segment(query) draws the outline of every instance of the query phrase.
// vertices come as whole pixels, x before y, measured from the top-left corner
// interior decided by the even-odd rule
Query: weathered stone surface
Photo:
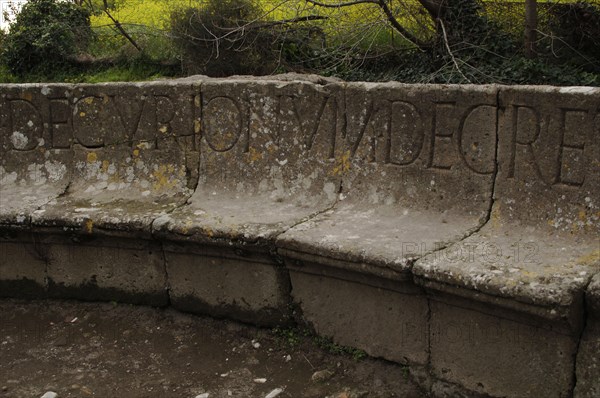
[[[192,159],[197,159],[194,126],[194,111],[195,93],[191,85],[156,83],[145,85],[113,85],[81,86],[75,90],[68,102],[68,118],[63,127],[70,133],[73,150],[73,172],[68,191],[59,199],[34,212],[32,222],[35,227],[55,228],[60,227],[84,234],[125,232],[150,234],[152,221],[159,216],[173,210],[191,196],[190,176],[197,175]]]
[[[255,250],[247,251],[240,250],[225,252],[217,248],[200,245],[167,244],[165,248],[171,305],[178,309],[191,312],[234,319],[264,326],[273,326],[285,324],[289,321],[289,278],[282,268],[274,263],[268,253],[260,253]]]
[[[471,301],[490,303],[545,319],[554,328],[559,328],[565,336],[562,341],[577,342],[583,325],[583,301],[584,291],[592,276],[600,270],[600,244],[598,237],[600,218],[598,203],[600,199],[600,129],[598,109],[600,90],[583,88],[504,88],[500,93],[501,111],[499,120],[498,167],[494,193],[494,202],[489,222],[479,231],[458,243],[417,261],[413,269],[418,282],[431,291],[446,291],[450,289]],[[479,363],[483,357],[475,352],[461,364],[453,364],[438,351],[446,349],[442,346],[432,346],[432,367],[439,377],[452,381],[486,379],[497,395],[512,395],[518,393],[502,381],[501,372],[510,371],[510,364],[503,360],[501,345],[487,363],[500,373],[497,379]],[[534,354],[547,360],[536,362],[538,369],[546,374],[553,374],[558,360],[564,373],[547,379],[543,384],[551,387],[539,393],[545,396],[567,396],[573,385],[567,369],[574,367],[575,343],[561,345],[559,336],[542,335],[540,345],[524,353],[524,364]],[[443,311],[466,317],[464,309],[449,305]],[[482,310],[487,316],[496,317],[497,309],[491,307]],[[561,347],[559,358],[555,346]]]
[[[600,270],[600,243],[597,238],[600,225],[599,203],[600,195],[600,127],[597,111],[600,90],[535,89],[516,88],[503,90],[501,97],[504,110],[501,118],[499,142],[499,165],[495,191],[495,201],[489,223],[477,233],[456,245],[418,261],[413,272],[425,279],[460,286],[497,296],[514,298],[519,301],[548,306],[549,316],[552,312],[571,311],[569,307],[575,304],[581,309],[583,290],[593,275]],[[568,167],[577,170],[577,176],[565,181],[559,180]],[[566,155],[565,149],[580,152],[577,156]]]
[[[542,323],[537,327],[527,323],[519,322],[510,319],[511,315],[492,307],[488,309],[488,315],[479,308],[470,308],[469,300],[455,301],[445,299],[431,301],[431,364],[434,377],[456,383],[470,391],[496,397],[566,397],[570,395],[573,381],[572,366],[572,354],[577,342],[573,337],[553,330]]]
[[[576,395],[586,397],[598,394],[598,281],[586,286],[600,270],[600,89],[584,88],[440,86],[347,83],[320,78],[289,75],[279,79],[239,77],[226,80],[195,77],[172,82],[92,85],[25,85],[0,87],[0,295],[43,296],[129,301],[164,306],[170,296],[176,308],[267,325],[288,322],[292,298],[306,322],[338,343],[360,347],[373,355],[431,370],[434,380],[421,379],[435,394],[475,396],[570,396],[577,375]]]
[[[51,236],[44,236],[42,240],[47,256],[48,293],[50,297],[124,302],[158,306],[162,306],[168,304],[167,279],[164,260],[161,246],[159,242],[128,239],[126,240],[108,237],[92,237],[81,241],[74,235],[75,242],[67,236]]]
[[[0,224],[16,226],[28,226],[32,212],[62,194],[67,187],[72,169],[71,161],[72,155],[67,146],[53,145],[54,137],[58,136],[57,125],[48,122],[60,120],[60,111],[52,105],[56,102],[48,97],[54,86],[29,85],[13,86],[3,86],[0,98]],[[60,87],[65,96],[71,96],[72,86],[66,85]]]
[[[334,85],[319,86],[304,82],[256,81],[230,79],[226,80],[207,80],[202,83],[202,137],[200,145],[201,160],[199,185],[187,206],[158,219],[154,226],[157,234],[171,238],[213,243],[226,242],[264,242],[303,220],[332,206],[339,190],[340,178],[335,172],[335,139],[338,126],[338,87]]]
[[[150,236],[152,220],[183,204],[191,192],[186,185],[186,169],[185,160],[179,152],[158,151],[134,149],[85,149],[77,147],[74,151],[74,165],[73,178],[68,192],[59,199],[51,202],[33,213],[32,222],[35,228],[64,228],[84,234],[125,232],[130,235],[143,233]]]
[[[392,282],[373,277],[369,278],[359,274],[352,275],[333,272],[318,264],[303,263],[301,267],[296,265],[290,275],[292,286],[292,297],[302,310],[302,321],[310,324],[319,335],[331,337],[338,344],[361,348],[370,355],[404,364],[425,365],[428,360],[428,309],[427,300],[420,289],[416,288],[410,280]]]
[[[287,255],[293,256],[290,251],[315,253],[325,257],[346,261],[348,267],[362,263],[375,264],[381,267],[408,271],[413,260],[461,239],[482,225],[489,211],[495,166],[496,90],[491,87],[462,87],[412,86],[396,84],[356,84],[347,84],[344,94],[344,115],[343,128],[336,142],[341,149],[335,170],[343,175],[343,191],[335,208],[285,233],[278,238],[278,245],[286,250]]]
[[[597,274],[593,279],[588,288],[586,297],[587,323],[581,339],[577,358],[576,379],[577,381],[574,393],[574,398],[591,398],[600,396],[600,274]]]

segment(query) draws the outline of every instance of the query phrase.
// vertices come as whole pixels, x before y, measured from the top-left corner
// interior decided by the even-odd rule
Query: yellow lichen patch
[[[492,211],[490,215],[490,219],[493,228],[497,228],[501,226],[502,225],[501,220],[501,204],[497,202],[497,205],[493,207]]]
[[[107,172],[110,165],[110,164],[108,160],[104,160],[102,163],[102,170],[105,174]]]
[[[167,166],[162,164],[158,169],[153,172],[153,175],[155,179],[153,186],[154,191],[169,190],[174,188],[177,186],[178,180],[176,179],[172,180],[170,179],[171,175],[169,174],[174,171],[174,167],[171,165]]]
[[[28,92],[26,92],[22,94],[21,97],[22,98],[28,101],[32,101],[33,100],[33,96],[32,93]]]
[[[133,149],[133,155],[134,157],[138,157],[140,153],[140,150],[139,149],[135,149],[134,151]]]
[[[97,154],[95,152],[91,152],[87,154],[87,160],[89,163],[93,163],[97,161]]]
[[[262,159],[263,157],[262,153],[261,153],[257,150],[255,148],[251,147],[249,151],[249,159],[250,163],[253,163],[257,161]]]
[[[181,232],[185,235],[187,235],[188,234],[191,227],[192,227],[193,223],[191,220],[187,220],[182,228]]]
[[[333,169],[332,174],[336,176],[340,175],[350,170],[350,151],[346,151],[342,156],[336,159],[336,163]]]
[[[94,225],[93,220],[90,219],[85,222],[85,229],[90,235],[93,231],[93,227]]]
[[[201,121],[202,120],[196,119],[198,120],[194,120],[194,131],[197,135],[198,134],[200,133],[202,128]]]
[[[89,97],[85,98],[84,102],[91,105],[91,103],[92,105],[94,101],[94,97]]]
[[[79,116],[82,117],[82,118],[86,116],[86,113],[84,112],[80,112]]]
[[[587,266],[593,266],[600,267],[600,250],[593,250],[593,251],[589,253],[578,258],[576,261],[577,264]]]
[[[164,134],[168,133],[168,126],[165,125],[159,128],[159,132],[160,132]]]
[[[196,107],[200,107],[201,105],[201,100],[200,96],[195,96],[194,99],[194,104]]]
[[[539,273],[530,271],[528,270],[521,270],[520,273],[524,276],[531,279],[535,279],[535,278],[539,277]]]

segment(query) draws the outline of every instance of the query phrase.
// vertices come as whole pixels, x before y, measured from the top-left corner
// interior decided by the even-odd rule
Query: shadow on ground
[[[0,300],[0,396],[13,398],[40,397],[47,391],[55,391],[59,397],[118,397],[122,398],[161,397],[194,397],[208,393],[208,398],[229,397],[264,397],[282,390],[276,397],[332,397],[341,398],[364,397],[392,397],[419,398],[424,396],[410,380],[407,369],[385,362],[367,358],[358,360],[347,354],[336,354],[316,343],[314,339],[289,331],[279,333],[226,321],[183,314],[170,309],[164,310],[126,305],[53,301],[34,301]]]

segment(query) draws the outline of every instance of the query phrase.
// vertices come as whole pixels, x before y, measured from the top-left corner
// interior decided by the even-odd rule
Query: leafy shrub
[[[1,57],[9,71],[17,75],[23,75],[28,73],[51,74],[56,71],[69,68],[77,55],[85,49],[92,35],[88,11],[71,3],[54,0],[30,0],[22,9],[4,40]]]
[[[210,0],[203,7],[182,9],[174,12],[172,18],[172,31],[175,38],[175,42],[181,50],[182,66],[186,74],[203,73],[213,76],[225,76],[233,74],[259,74],[264,71],[262,59],[266,56],[267,51],[263,42],[259,40],[259,30],[247,28],[254,22],[259,19],[260,9],[253,0]]]
[[[261,75],[292,70],[304,70],[316,59],[315,54],[324,50],[325,41],[323,31],[305,18],[281,20],[275,20],[267,18],[259,3],[254,0],[208,0],[200,8],[184,8],[174,12],[172,16],[171,29],[176,44],[180,49],[183,72],[187,74],[201,73],[216,77],[228,76],[236,74],[248,74]]]
[[[579,64],[584,64],[586,69],[591,72],[600,73],[600,7],[581,1],[576,3],[555,5],[551,10],[552,18],[550,22],[550,28],[554,34],[553,37],[552,48],[553,54],[569,60],[579,60]]]

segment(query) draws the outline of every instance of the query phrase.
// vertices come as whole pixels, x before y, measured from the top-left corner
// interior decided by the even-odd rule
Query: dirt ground
[[[410,380],[407,369],[383,361],[366,358],[358,359],[360,353],[336,353],[338,346],[330,345],[292,329],[283,331],[257,328],[233,322],[183,314],[171,309],[166,310],[107,303],[88,303],[57,301],[34,301],[0,300],[0,397],[23,398],[38,398],[48,392],[56,392],[58,398],[71,397],[159,398],[178,397],[188,398],[247,397],[333,397],[342,398],[365,397],[391,397],[420,398],[425,397]]]

